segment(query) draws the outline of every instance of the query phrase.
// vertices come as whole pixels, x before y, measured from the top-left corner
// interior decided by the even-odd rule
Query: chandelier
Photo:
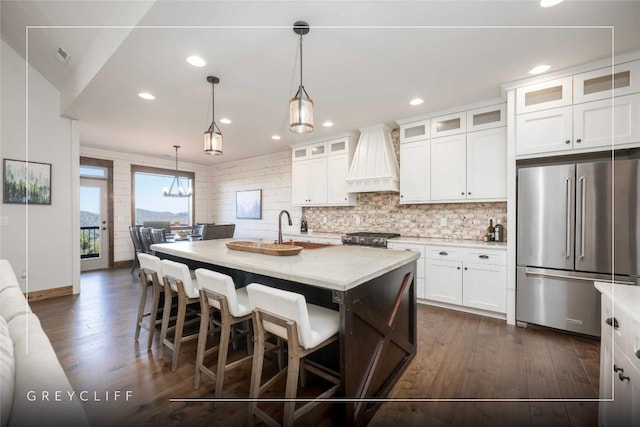
[[[176,169],[174,177],[172,182],[171,187],[163,187],[163,195],[166,197],[189,197],[192,195],[192,191],[191,187],[186,188],[183,186],[179,176],[178,165],[178,150],[181,146],[175,145],[174,146],[176,154]]]

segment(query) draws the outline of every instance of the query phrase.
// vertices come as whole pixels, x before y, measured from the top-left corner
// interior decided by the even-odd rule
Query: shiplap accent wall
[[[294,225],[290,228],[283,217],[283,232],[290,232],[299,228],[301,208],[291,206],[291,151],[287,150],[282,152],[229,163],[224,163],[211,168],[211,209],[213,214],[212,221],[216,223],[236,223],[235,238],[251,238],[276,239],[278,231],[278,216],[281,210],[286,209],[291,215]],[[236,191],[262,189],[262,220],[236,219],[235,214]]]
[[[174,160],[122,153],[94,148],[80,146],[80,156],[109,160],[113,160],[114,224],[114,262],[132,260],[134,253],[132,243],[129,235],[128,228],[132,223],[131,212],[131,164],[168,169],[175,169]],[[209,201],[209,166],[180,162],[179,170],[195,172],[195,222],[211,222],[211,211]]]

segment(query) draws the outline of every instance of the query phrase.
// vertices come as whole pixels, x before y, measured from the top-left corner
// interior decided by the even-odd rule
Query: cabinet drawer
[[[459,261],[462,260],[462,252],[460,248],[454,247],[448,247],[427,247],[426,256],[428,259],[453,260]]]
[[[464,254],[464,262],[470,262],[480,264],[484,264],[501,265],[506,266],[506,252],[504,251],[489,250],[473,249],[468,249]]]

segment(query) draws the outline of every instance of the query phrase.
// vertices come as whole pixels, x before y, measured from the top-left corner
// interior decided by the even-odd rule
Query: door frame
[[[114,220],[113,216],[114,212],[113,181],[113,161],[109,160],[100,159],[80,156],[80,165],[89,166],[97,166],[107,168],[107,214],[108,218],[107,223],[109,240],[108,257],[108,268],[114,268]]]

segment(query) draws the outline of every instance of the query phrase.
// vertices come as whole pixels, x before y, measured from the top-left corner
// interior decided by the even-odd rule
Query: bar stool
[[[160,301],[160,297],[164,291],[164,287],[161,283],[161,279],[163,277],[161,261],[159,257],[139,252],[138,257],[140,264],[140,279],[142,286],[142,291],[137,318],[135,336],[135,341],[138,341],[141,328],[148,329],[148,341],[147,350],[151,349],[154,334],[156,327],[162,323],[162,319],[158,319],[158,308]],[[150,312],[144,312],[149,288],[153,295],[152,307]],[[149,324],[144,324],[143,317],[149,317]]]
[[[165,293],[165,302],[162,320],[161,335],[159,354],[159,358],[162,359],[164,354],[164,348],[166,347],[173,351],[171,371],[176,372],[180,349],[182,343],[190,340],[197,339],[198,334],[192,334],[185,337],[183,334],[184,327],[188,325],[199,321],[200,317],[199,302],[199,290],[197,281],[193,279],[189,270],[185,264],[180,263],[169,260],[161,260],[163,274],[163,278]],[[169,320],[172,301],[174,295],[177,295],[178,303],[178,309],[176,319],[175,327],[169,328]],[[170,329],[174,330],[173,342],[167,338]],[[187,314],[193,314],[192,318],[187,321]],[[196,306],[195,310],[192,306]]]
[[[195,270],[199,287],[201,311],[202,315],[199,332],[194,381],[194,389],[199,389],[201,373],[205,374],[216,381],[215,392],[215,398],[219,398],[222,393],[225,372],[235,368],[252,359],[251,332],[249,328],[233,339],[246,336],[248,356],[227,364],[228,350],[234,326],[251,320],[252,315],[246,288],[236,289],[233,280],[230,276],[201,268]],[[209,309],[220,311],[220,340],[217,346],[206,349],[207,336],[211,326]],[[203,364],[204,357],[218,351],[217,367],[215,373]]]
[[[319,404],[322,399],[333,395],[338,390],[340,380],[336,372],[331,372],[310,361],[304,361],[306,356],[338,339],[339,323],[339,312],[307,303],[303,295],[253,283],[247,286],[250,304],[253,310],[254,337],[255,343],[250,390],[250,399],[258,399],[261,391],[269,387],[286,373],[286,383],[283,426],[293,426],[294,421]],[[262,385],[261,381],[265,342],[265,330],[288,342],[288,367],[282,370]],[[312,401],[295,410],[298,379],[301,367],[335,384]],[[277,425],[276,421],[259,408],[255,400],[249,403],[249,412],[248,425],[252,427],[255,415],[269,425]]]

